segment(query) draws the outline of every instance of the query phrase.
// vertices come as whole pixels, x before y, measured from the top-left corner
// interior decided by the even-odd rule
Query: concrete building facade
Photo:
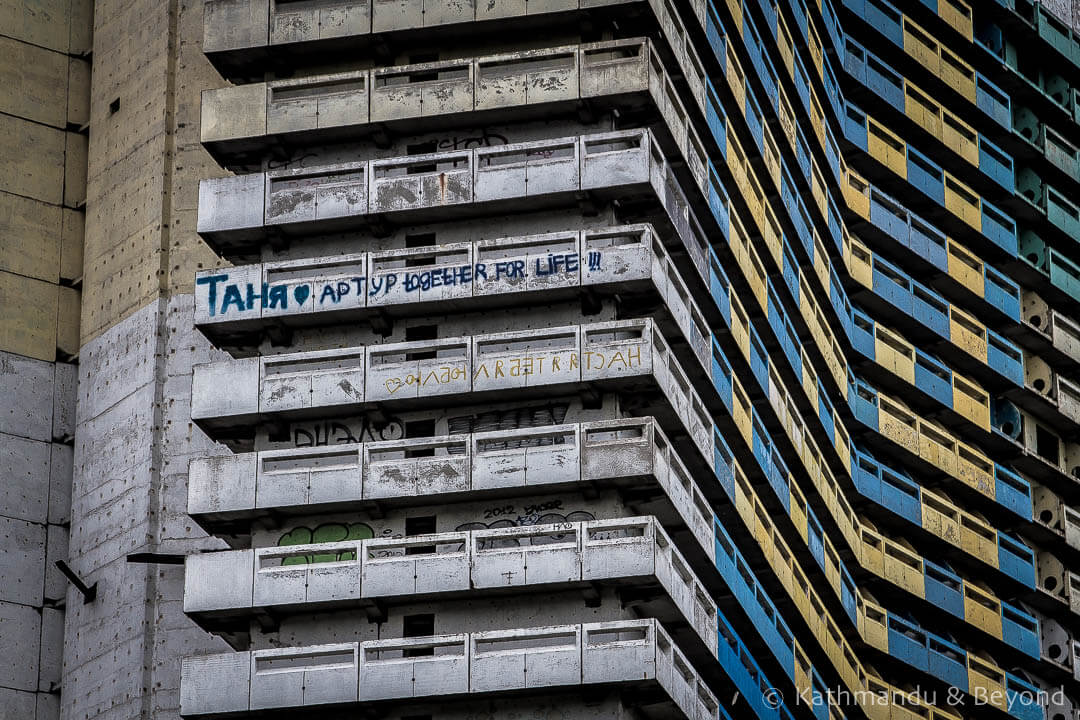
[[[1080,710],[1080,286],[1080,19],[1068,3],[851,0],[245,0],[0,3],[0,64],[15,80],[0,97],[3,156],[21,159],[0,172],[0,226],[20,242],[0,242],[0,366],[0,524],[0,646],[27,649],[0,659],[0,707],[13,718],[250,717],[278,713],[430,718],[1078,719]]]
[[[67,559],[74,439],[84,214],[86,196],[87,138],[90,87],[91,7],[90,2],[38,2],[32,10],[21,3],[0,3],[0,191],[0,387],[0,649],[0,714],[12,717],[59,718],[66,584],[53,561]]]

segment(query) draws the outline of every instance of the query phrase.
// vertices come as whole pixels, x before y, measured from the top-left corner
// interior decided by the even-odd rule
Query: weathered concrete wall
[[[85,299],[82,320],[82,343],[87,341],[171,291],[188,290],[195,270],[219,263],[194,232],[198,177],[221,172],[199,145],[199,92],[223,83],[201,53],[202,3],[101,0],[95,4],[94,71],[89,115],[93,132],[89,155],[87,194]]]
[[[192,296],[171,294],[191,289],[195,271],[218,262],[194,232],[198,178],[220,170],[210,162],[198,139],[199,91],[222,82],[201,53],[202,3],[100,0],[94,4],[94,69],[89,106],[91,137],[88,153],[84,294],[80,342],[81,379],[72,507],[71,563],[82,576],[99,583],[99,597],[93,604],[70,603],[66,629],[64,718],[177,716],[180,656],[223,647],[198,629],[181,612],[183,570],[177,566],[128,564],[125,555],[135,551],[185,553],[209,543],[185,515],[188,456],[218,452],[191,424],[188,406],[191,363],[208,359],[207,343],[192,331]]]
[[[80,295],[77,281],[82,275],[83,220],[81,207],[86,197],[87,136],[81,131],[88,118],[90,64],[84,55],[91,47],[91,0],[47,0],[30,4],[21,0],[0,0],[0,185],[0,370],[0,578],[0,648],[7,650],[0,659],[0,717],[52,720],[59,717],[66,582],[53,563],[67,556],[77,366],[69,363],[79,352]]]
[[[13,717],[47,719],[59,717],[64,602],[67,586],[53,562],[67,557],[72,448],[60,440],[73,435],[76,367],[68,364],[47,362],[0,351],[0,397],[6,398],[0,416],[0,542],[0,635],[0,646],[21,649],[18,653],[7,652],[0,659],[0,706]]]
[[[183,568],[177,566],[128,564],[125,555],[138,551],[182,553],[219,545],[195,528],[185,514],[187,461],[192,455],[220,453],[190,424],[190,376],[192,363],[210,360],[208,345],[192,331],[192,297],[188,295],[151,303],[82,347],[72,506],[71,564],[82,577],[99,585],[99,598],[86,606],[72,597],[66,624],[64,718],[174,716],[178,705],[179,657],[190,652],[220,649],[223,645],[196,628],[182,613]]]

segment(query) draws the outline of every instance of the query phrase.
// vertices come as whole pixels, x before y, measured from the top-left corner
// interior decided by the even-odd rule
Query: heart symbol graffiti
[[[294,288],[294,298],[298,306],[302,306],[310,296],[311,292],[310,286],[306,285],[301,285]]]
[[[400,377],[392,377],[385,380],[385,385],[389,393],[392,394],[394,393],[402,387],[403,383]]]

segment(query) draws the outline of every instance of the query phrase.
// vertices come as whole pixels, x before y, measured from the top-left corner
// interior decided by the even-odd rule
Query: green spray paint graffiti
[[[365,523],[359,522],[350,524],[338,523],[328,523],[317,526],[314,530],[302,526],[294,528],[284,534],[278,539],[277,546],[282,547],[320,543],[340,542],[369,539],[375,537],[371,527]],[[352,550],[339,553],[314,554],[284,558],[281,565],[300,565],[314,563],[356,560],[356,554]]]

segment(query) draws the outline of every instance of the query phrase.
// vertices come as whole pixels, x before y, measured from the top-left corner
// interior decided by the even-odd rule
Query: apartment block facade
[[[62,589],[7,603],[39,617],[35,638],[63,654],[35,678],[16,656],[0,690],[37,718],[371,716],[408,720],[487,718],[1074,720],[1080,718],[1080,71],[1080,7],[1023,0],[213,0],[197,3],[96,2],[86,118],[61,132],[87,141],[84,203],[57,195],[53,215],[79,220],[80,269],[37,280],[82,297],[78,338],[23,355],[79,375],[68,431],[39,432],[70,484],[32,525],[36,551],[10,566]],[[12,394],[46,391],[17,366],[0,374]],[[43,471],[12,450],[38,495]],[[51,576],[54,559],[66,559],[73,579]]]

